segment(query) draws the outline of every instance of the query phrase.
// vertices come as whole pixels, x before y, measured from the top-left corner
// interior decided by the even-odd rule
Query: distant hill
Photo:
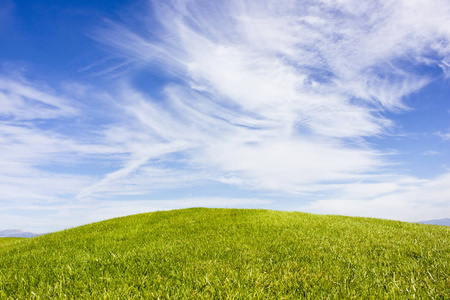
[[[418,223],[431,225],[435,225],[450,226],[450,218],[445,218],[443,219],[437,219],[425,221],[418,222]]]
[[[30,239],[18,238],[0,246],[0,299],[248,299],[450,299],[450,248],[450,227],[374,219],[263,210],[193,208],[181,210],[155,212],[113,219],[49,234]]]
[[[20,237],[29,238],[34,237],[39,235],[37,234],[36,234],[17,229],[8,229],[6,230],[1,230],[0,233],[0,237]]]

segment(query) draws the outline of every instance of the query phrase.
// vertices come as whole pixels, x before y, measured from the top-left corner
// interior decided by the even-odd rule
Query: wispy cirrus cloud
[[[353,0],[281,1],[243,1],[157,0],[145,2],[149,9],[131,13],[132,22],[108,20],[88,34],[102,45],[104,58],[79,68],[79,72],[93,80],[93,86],[71,83],[65,92],[41,87],[31,81],[0,76],[0,128],[3,186],[4,198],[58,200],[62,217],[69,211],[93,207],[96,214],[103,209],[111,216],[126,212],[127,200],[134,211],[194,205],[209,206],[205,198],[192,202],[179,195],[148,206],[155,192],[205,186],[212,183],[221,186],[210,205],[266,205],[265,197],[295,197],[285,209],[297,207],[308,211],[399,218],[404,220],[435,218],[450,210],[443,201],[447,195],[448,173],[429,179],[408,171],[389,137],[403,134],[394,114],[414,111],[407,99],[436,80],[448,79],[450,55],[450,4],[446,0],[420,1],[357,1]],[[254,192],[252,197],[222,197],[225,188]],[[37,202],[23,201],[21,207],[36,208]],[[448,140],[445,128],[434,135]],[[425,212],[422,218],[416,210]]]
[[[121,154],[115,144],[97,143],[85,141],[82,134],[74,136],[70,124],[81,115],[82,107],[75,101],[52,91],[36,87],[31,83],[22,78],[10,78],[0,77],[0,99],[2,106],[0,113],[1,122],[0,127],[0,191],[1,199],[5,201],[11,201],[15,199],[23,201],[33,201],[37,199],[47,201],[58,201],[76,193],[84,186],[95,180],[95,175],[82,173],[74,174],[63,169],[84,164],[90,158]],[[65,124],[61,123],[61,118],[70,123]],[[81,126],[78,130],[85,129]]]
[[[0,78],[0,100],[2,103],[0,110],[2,117],[10,119],[14,121],[37,119],[47,119],[61,117],[67,117],[74,116],[77,112],[76,108],[68,104],[67,100],[63,98],[58,98],[33,87],[26,83],[21,83],[20,81],[8,79],[9,78],[4,78]]]
[[[384,112],[409,109],[403,98],[422,88],[433,79],[416,69],[425,66],[438,66],[444,64],[450,53],[445,45],[450,40],[447,28],[449,5],[441,1],[434,3],[387,1],[369,1],[362,5],[351,1],[311,1],[305,2],[289,1],[279,2],[229,1],[214,5],[199,1],[171,1],[166,3],[152,2],[151,6],[160,23],[146,27],[145,22],[138,31],[116,23],[97,35],[97,39],[117,50],[125,60],[134,61],[137,65],[151,63],[175,78],[177,83],[166,85],[162,102],[143,96],[144,91],[128,86],[120,92],[128,100],[127,113],[136,120],[141,132],[154,136],[153,147],[164,145],[166,153],[179,152],[188,168],[213,169],[229,181],[249,188],[266,189],[294,193],[309,189],[308,185],[371,178],[387,166],[386,153],[376,151],[363,141],[365,137],[378,137],[392,130],[393,121],[383,116]],[[148,160],[144,158],[139,164],[130,163],[129,171],[143,167]],[[443,8],[436,12],[434,4]]]

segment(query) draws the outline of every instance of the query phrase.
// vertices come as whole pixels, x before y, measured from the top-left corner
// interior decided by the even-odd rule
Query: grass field
[[[16,242],[0,245],[0,299],[131,299],[355,299],[450,299],[450,227],[434,226],[374,219],[316,215],[303,213],[260,210],[214,209],[194,208],[190,209],[143,214],[114,219]]]
[[[19,241],[20,241],[24,238],[12,237],[0,237],[0,247],[3,247],[1,246],[9,244]]]

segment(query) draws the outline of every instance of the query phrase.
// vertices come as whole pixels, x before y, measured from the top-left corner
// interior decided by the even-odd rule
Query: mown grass
[[[30,239],[0,247],[0,299],[52,299],[56,298],[83,299],[450,299],[450,228],[374,219],[316,215],[301,213],[260,210],[211,209],[196,208],[190,209],[142,214],[105,221]]]

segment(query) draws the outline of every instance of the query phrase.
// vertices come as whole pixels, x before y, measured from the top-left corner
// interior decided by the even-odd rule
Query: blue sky
[[[0,228],[20,228],[36,232],[49,232],[113,217],[142,212],[198,206],[260,208],[373,217],[410,221],[450,217],[450,3],[445,0],[419,1],[361,1],[351,0],[283,1],[206,1],[186,0],[152,1],[19,1],[3,0],[0,7]]]

